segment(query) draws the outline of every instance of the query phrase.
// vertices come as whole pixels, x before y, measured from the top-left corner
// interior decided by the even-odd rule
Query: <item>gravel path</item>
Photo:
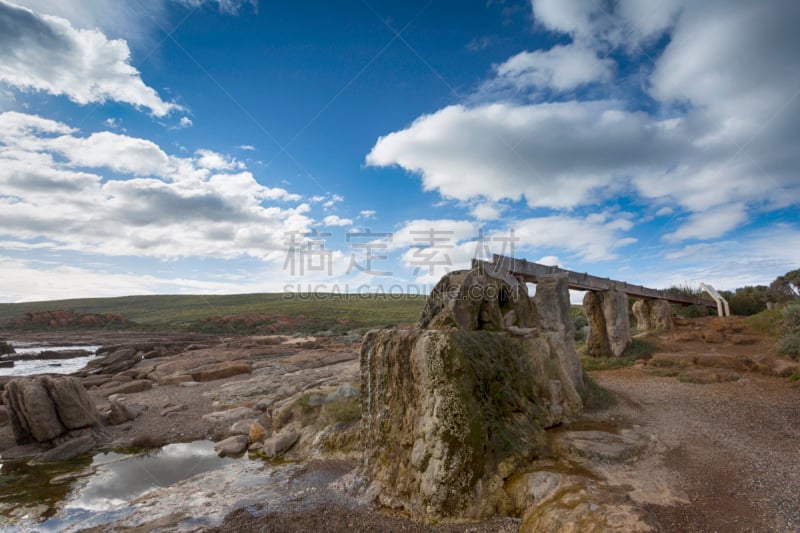
[[[665,458],[666,467],[679,473],[691,502],[687,505],[649,508],[649,521],[656,531],[729,532],[800,532],[800,388],[784,379],[751,374],[736,382],[703,385],[680,382],[673,378],[652,377],[635,368],[593,373],[593,377],[603,386],[615,393],[621,401],[608,414],[650,426],[670,449]]]

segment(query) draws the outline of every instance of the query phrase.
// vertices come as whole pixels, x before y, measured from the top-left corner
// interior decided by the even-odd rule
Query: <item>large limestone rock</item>
[[[534,300],[539,329],[543,338],[548,342],[552,354],[557,354],[553,357],[561,364],[575,386],[580,391],[583,386],[583,373],[579,357],[576,350],[574,324],[572,318],[570,297],[567,273],[539,278],[537,285]]]
[[[441,329],[452,327],[467,331],[484,330],[499,330],[512,328],[531,328],[535,322],[535,313],[525,284],[506,274],[495,272],[490,267],[450,272],[444,276],[434,288],[424,308],[418,325],[422,328]]]
[[[584,296],[583,307],[589,323],[589,333],[587,341],[587,350],[589,355],[593,357],[621,357],[632,342],[628,312],[628,297],[625,293],[618,291],[587,291]]]
[[[637,327],[639,331],[646,331],[656,329],[670,330],[674,328],[671,305],[665,300],[640,299],[636,301],[632,306],[632,310],[637,322]]]
[[[409,511],[427,518],[489,516],[505,505],[504,481],[517,469],[542,453],[544,428],[561,423],[566,417],[578,415],[583,405],[570,377],[552,356],[547,341],[540,338],[514,336],[501,332],[468,332],[452,329],[412,331],[384,330],[371,332],[365,337],[361,352],[362,380],[361,384],[364,442],[368,443],[365,460],[366,473],[384,503],[403,506]]]
[[[367,494],[387,505],[402,507],[425,519],[484,517],[508,508],[511,504],[504,484],[513,473],[544,451],[544,430],[579,414],[583,406],[579,393],[583,378],[575,348],[569,306],[569,295],[565,280],[554,279],[537,291],[536,306],[528,295],[525,284],[512,277],[479,268],[447,274],[434,289],[419,321],[420,330],[375,330],[366,335],[361,348],[362,431],[366,445],[364,472],[371,481]]]
[[[47,377],[15,379],[6,384],[3,394],[3,402],[8,408],[15,439],[18,444],[26,444],[31,442],[48,443],[71,430],[94,427],[100,424],[94,404],[78,379],[66,376],[55,378]]]

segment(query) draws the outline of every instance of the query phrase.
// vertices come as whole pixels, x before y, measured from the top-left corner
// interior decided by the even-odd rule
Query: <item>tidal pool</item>
[[[196,475],[218,469],[242,459],[218,458],[213,449],[214,443],[210,441],[196,441],[191,443],[171,444],[150,452],[130,455],[112,452],[97,454],[90,460],[33,466],[22,463],[5,463],[0,470],[0,511],[3,516],[0,526],[3,531],[15,532],[32,531],[51,532],[106,523],[124,516],[130,512],[129,502],[153,490],[166,487]]]

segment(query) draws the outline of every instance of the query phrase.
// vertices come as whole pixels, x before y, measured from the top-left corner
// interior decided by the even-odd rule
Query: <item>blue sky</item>
[[[283,2],[226,0],[14,0],[0,0],[0,302],[159,293],[225,293],[322,290],[426,293],[446,270],[467,267],[471,258],[496,252],[656,287],[704,281],[722,289],[767,283],[800,264],[800,71],[798,64],[800,4],[793,1],[630,0],[408,1]]]

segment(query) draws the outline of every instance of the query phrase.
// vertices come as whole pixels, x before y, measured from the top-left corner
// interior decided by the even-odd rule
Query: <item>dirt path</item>
[[[602,385],[618,396],[620,403],[606,414],[651,427],[670,450],[664,457],[665,466],[679,474],[682,487],[688,495],[690,504],[668,507],[649,506],[647,519],[656,531],[729,532],[800,532],[800,387],[791,385],[786,379],[750,374],[738,381],[704,385],[680,382],[673,378],[651,376],[637,369],[595,372],[593,377]]]

